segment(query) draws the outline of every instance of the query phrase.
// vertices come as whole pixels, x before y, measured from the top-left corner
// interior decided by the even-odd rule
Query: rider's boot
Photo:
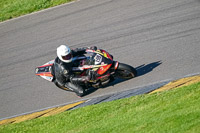
[[[85,95],[86,93],[85,89],[81,86],[77,84],[74,84],[70,82],[68,82],[65,84],[65,88],[66,87],[70,89],[74,92],[76,93],[76,95],[81,97]]]

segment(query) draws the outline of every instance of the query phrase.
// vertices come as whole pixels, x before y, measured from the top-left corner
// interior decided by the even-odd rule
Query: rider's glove
[[[83,76],[81,77],[83,82],[86,82],[90,80],[90,77],[88,76]]]
[[[88,73],[88,75],[91,81],[92,80],[96,80],[96,76],[97,78],[96,73],[97,72],[90,70]]]

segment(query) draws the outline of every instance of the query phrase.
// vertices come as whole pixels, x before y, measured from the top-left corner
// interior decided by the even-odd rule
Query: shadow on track
[[[157,67],[163,63],[160,61],[156,61],[158,62],[154,62],[146,65],[144,64],[135,68],[137,71],[137,75],[138,73],[137,77],[144,75],[150,72]]]
[[[160,61],[156,61],[158,62],[154,62],[146,65],[144,64],[135,68],[137,71],[137,76],[135,77],[138,77],[146,74],[150,72],[157,67],[163,63]],[[103,87],[97,88],[90,88],[85,96],[90,94],[98,90],[98,89],[102,89],[106,88],[110,86],[113,86],[122,82],[126,81],[128,80],[122,79],[117,79],[119,78],[116,79],[107,85]],[[130,80],[132,79],[127,79]]]
[[[85,96],[90,94],[98,90],[99,89],[105,89],[110,86],[113,86],[122,82],[126,81],[128,80],[123,79],[117,79],[119,78],[116,79],[108,84],[99,88],[92,88],[94,87],[89,88],[89,89],[86,95]],[[129,80],[131,79],[127,79]]]

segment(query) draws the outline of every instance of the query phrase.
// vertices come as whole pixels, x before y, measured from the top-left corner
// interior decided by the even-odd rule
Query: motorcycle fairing
[[[111,60],[113,60],[113,59],[110,55],[109,53],[104,50],[100,49],[95,51],[96,50],[92,50],[88,49],[85,51],[89,53],[94,53],[102,55],[102,56]]]
[[[95,54],[94,58],[95,62],[95,66],[96,64],[98,68],[99,69],[95,69],[95,71],[97,70],[97,73],[101,75],[105,73],[112,65],[113,61],[113,59],[109,53],[104,50],[101,50],[101,49],[94,51],[96,50],[92,50],[89,49],[85,51],[89,53],[93,53]]]
[[[101,75],[105,73],[111,66],[113,64],[111,64],[104,66],[100,67],[97,71],[97,73]]]

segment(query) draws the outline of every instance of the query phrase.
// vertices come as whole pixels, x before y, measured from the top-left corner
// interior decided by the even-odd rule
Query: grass
[[[61,133],[77,133],[81,132],[86,133],[111,133],[109,132],[118,133],[131,133],[135,132],[154,133],[161,133],[165,132],[170,133],[196,133],[200,131],[200,82],[192,85],[168,91],[152,94],[142,95],[110,102],[102,103],[97,105],[93,105],[66,112],[56,115],[44,118],[37,119],[14,124],[0,126],[0,132],[6,133],[19,132],[31,132],[40,133],[44,132]]]
[[[23,15],[27,14],[44,9],[58,5],[69,2],[74,1],[72,0],[0,0],[0,22],[3,21],[17,17]]]

